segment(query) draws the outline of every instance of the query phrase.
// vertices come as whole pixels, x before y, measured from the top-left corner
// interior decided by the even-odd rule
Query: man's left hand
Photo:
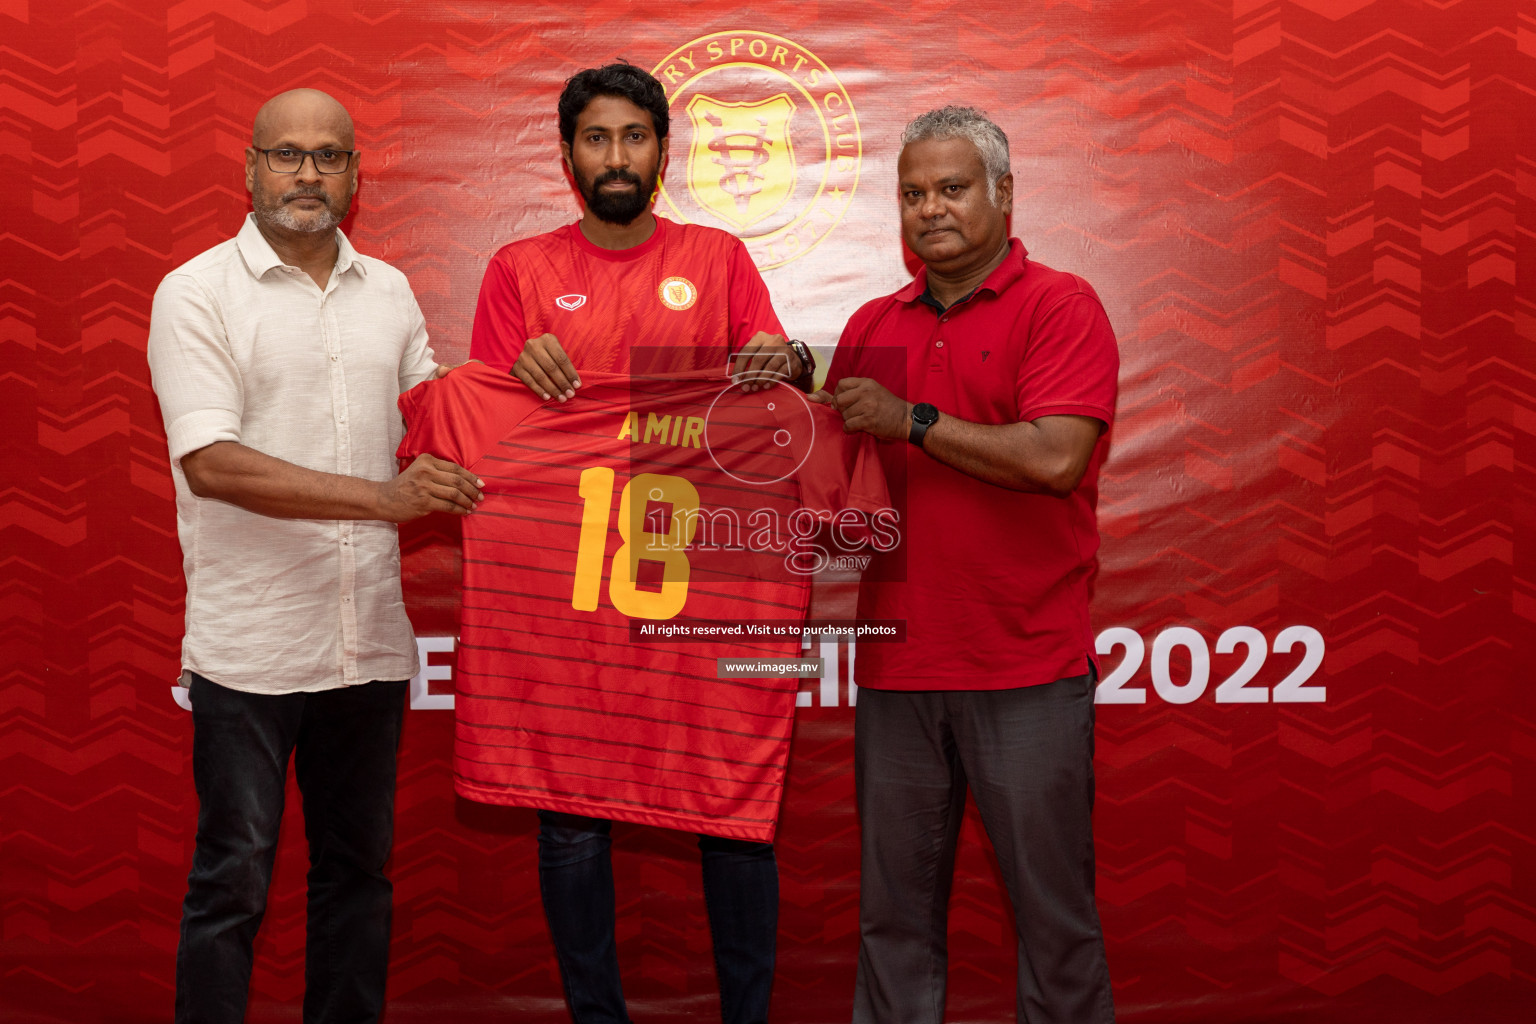
[[[793,382],[801,376],[803,366],[783,336],[759,332],[737,353],[730,359],[728,371],[735,382],[743,384],[743,392],[768,389],[778,382]]]
[[[835,391],[830,397],[830,404],[842,415],[845,432],[863,431],[884,440],[905,441],[910,437],[912,405],[900,398],[872,379],[845,377],[838,381]]]

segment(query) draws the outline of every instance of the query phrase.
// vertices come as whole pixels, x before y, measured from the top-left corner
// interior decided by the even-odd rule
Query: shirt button
[[[936,343],[936,347],[943,348],[945,344],[943,340],[938,340]]]

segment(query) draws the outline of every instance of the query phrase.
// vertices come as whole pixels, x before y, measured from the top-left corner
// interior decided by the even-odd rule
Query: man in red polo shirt
[[[907,642],[860,648],[855,766],[862,831],[861,940],[854,1017],[855,1024],[939,1024],[945,1003],[947,902],[967,786],[972,790],[1012,899],[1018,935],[1018,1020],[1096,1024],[1114,1020],[1112,995],[1094,894],[1094,853],[1091,826],[1095,664],[1087,596],[1097,548],[1096,483],[1116,398],[1117,346],[1103,307],[1086,281],[1033,262],[1007,231],[1013,184],[1005,135],[977,109],[946,107],[920,116],[905,129],[898,171],[903,238],[926,267],[908,287],[860,307],[842,334],[823,394],[843,415],[845,427],[887,440],[881,456],[905,526],[903,545],[867,570],[860,595],[860,617],[906,620]]]

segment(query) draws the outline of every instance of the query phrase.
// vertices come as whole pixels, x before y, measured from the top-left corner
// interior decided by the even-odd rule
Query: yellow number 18
[[[621,491],[618,524],[622,544],[612,558],[608,597],[616,610],[631,618],[668,619],[680,613],[686,602],[691,567],[685,550],[698,527],[699,496],[693,484],[680,477],[657,474],[641,474],[632,478]],[[597,610],[613,491],[614,470],[595,466],[581,472],[579,488],[583,506],[571,605],[579,611]],[[638,589],[634,579],[641,560],[660,562],[663,567],[661,590],[655,592]],[[648,500],[671,504],[669,524],[665,534],[650,531],[645,520]]]

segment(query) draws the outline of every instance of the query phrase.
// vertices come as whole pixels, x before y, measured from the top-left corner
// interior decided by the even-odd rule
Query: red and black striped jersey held
[[[400,396],[408,431],[398,453],[403,460],[427,452],[470,468],[486,482],[484,503],[464,521],[464,572],[456,698],[455,784],[459,793],[477,801],[549,809],[748,839],[772,839],[788,757],[797,679],[719,676],[717,658],[798,657],[800,637],[739,633],[674,641],[658,636],[670,623],[742,626],[804,618],[812,576],[833,547],[860,543],[867,520],[891,505],[872,439],[844,433],[838,414],[785,386],[747,394],[717,371],[648,377],[582,372],[582,386],[569,402],[546,402],[502,371],[472,364]],[[840,520],[856,528],[828,530]]]

